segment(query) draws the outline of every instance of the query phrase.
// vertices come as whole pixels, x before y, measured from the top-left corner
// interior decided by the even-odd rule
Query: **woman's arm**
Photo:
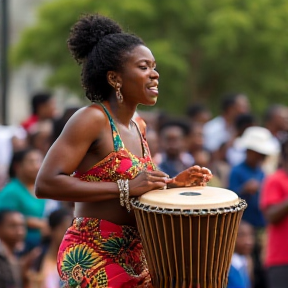
[[[107,200],[120,197],[117,183],[113,182],[86,182],[69,176],[75,171],[83,159],[92,143],[101,138],[105,131],[106,127],[110,127],[107,118],[100,109],[90,106],[79,110],[69,120],[62,133],[50,149],[46,156],[36,179],[36,188],[35,192],[37,197],[53,199],[62,201],[83,202],[93,202]],[[165,185],[165,174],[156,170],[155,172],[143,172],[133,180],[129,181],[130,187],[130,195],[135,196],[140,195],[149,190],[161,188]]]
[[[48,198],[62,201],[85,202],[91,202],[116,198],[118,193],[117,183],[85,182],[70,176],[77,168],[83,159],[92,143],[101,136],[106,126],[106,118],[102,111],[93,107],[87,107],[81,109],[72,116],[65,127],[62,133],[52,146],[48,152],[41,167],[36,180],[35,191],[37,197],[42,198]]]

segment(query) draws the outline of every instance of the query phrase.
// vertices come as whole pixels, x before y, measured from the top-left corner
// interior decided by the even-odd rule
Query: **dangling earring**
[[[122,103],[123,101],[123,96],[120,90],[120,87],[117,87],[116,90],[116,97],[119,103]]]

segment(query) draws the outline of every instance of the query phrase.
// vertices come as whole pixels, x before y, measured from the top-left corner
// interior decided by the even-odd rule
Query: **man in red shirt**
[[[288,288],[288,138],[282,143],[281,150],[281,168],[267,178],[264,184],[261,196],[261,208],[268,221],[268,239],[265,263],[268,269],[268,274],[269,288]]]

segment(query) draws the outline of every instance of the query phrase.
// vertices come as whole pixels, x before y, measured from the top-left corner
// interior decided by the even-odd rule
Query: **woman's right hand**
[[[144,171],[142,172],[133,179],[129,181],[129,192],[130,196],[140,196],[146,192],[157,189],[162,189],[166,187],[166,183],[169,176],[165,173],[161,171],[157,170],[155,171]]]

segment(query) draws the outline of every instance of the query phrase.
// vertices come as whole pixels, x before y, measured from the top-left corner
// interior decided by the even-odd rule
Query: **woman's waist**
[[[135,216],[133,211],[129,212],[123,207],[120,206],[119,199],[112,199],[107,201],[95,202],[79,202],[75,203],[75,207],[74,214],[75,218],[85,218],[98,219],[102,219],[121,226],[126,225],[136,227],[136,221]]]
[[[87,227],[93,228],[93,232],[99,231],[104,232],[110,232],[108,233],[114,232],[116,233],[121,231],[125,228],[126,229],[130,229],[138,233],[138,229],[134,226],[126,225],[119,225],[117,224],[104,219],[93,218],[89,217],[74,217],[72,224],[73,227],[80,230],[83,228],[87,229]]]

